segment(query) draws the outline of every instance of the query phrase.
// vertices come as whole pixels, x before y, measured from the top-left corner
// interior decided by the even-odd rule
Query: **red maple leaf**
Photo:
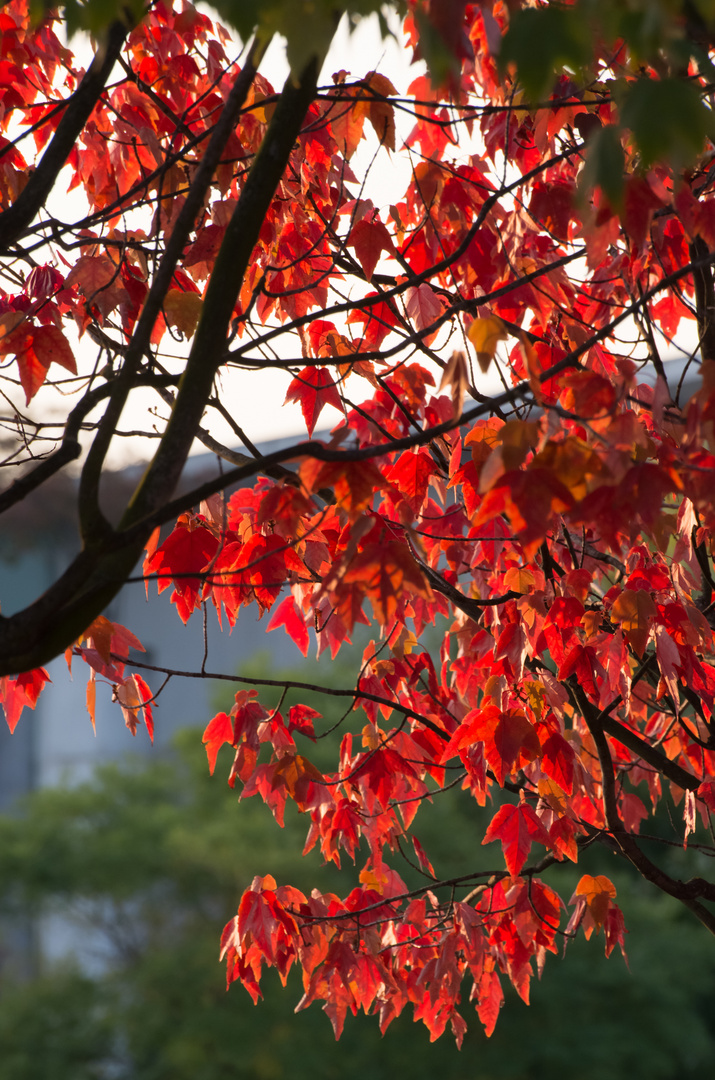
[[[144,562],[144,575],[156,575],[159,593],[171,584],[174,588],[172,599],[182,620],[186,622],[197,605],[204,586],[200,573],[206,569],[216,554],[219,544],[217,537],[198,519],[191,515],[182,515],[169,537],[152,553],[148,553]]]
[[[9,597],[0,617],[0,694],[11,730],[48,681],[41,663],[59,650],[88,664],[87,708],[94,721],[97,687],[108,681],[129,731],[152,726],[152,693],[128,660],[139,639],[102,613],[123,585],[146,541],[145,571],[186,620],[210,599],[233,627],[243,606],[255,605],[271,633],[282,627],[301,651],[337,660],[357,624],[367,627],[355,671],[265,679],[265,704],[248,688],[208,724],[203,737],[211,772],[224,743],[232,747],[227,782],[263,799],[280,825],[289,800],[305,815],[306,843],[339,869],[343,852],[359,864],[344,896],[254,880],[222,938],[228,981],[240,980],[256,1001],[264,967],[301,967],[305,1005],[318,999],[340,1035],[348,1013],[377,1012],[382,1030],[410,1006],[432,1037],[465,1035],[463,976],[488,1035],[503,1003],[503,978],[528,1003],[531,981],[563,938],[561,899],[534,871],[567,859],[577,863],[593,836],[614,833],[616,858],[633,855],[661,798],[679,806],[669,837],[694,872],[640,869],[646,887],[667,892],[712,930],[704,852],[715,804],[715,647],[710,589],[715,538],[715,355],[707,288],[715,242],[715,199],[706,174],[710,84],[698,67],[662,69],[662,42],[638,39],[639,77],[622,80],[615,105],[598,80],[635,46],[627,25],[619,42],[595,3],[579,59],[564,72],[536,47],[564,22],[583,31],[583,5],[427,1],[404,4],[408,46],[430,65],[400,97],[385,74],[336,72],[331,90],[304,79],[277,92],[247,57],[236,74],[224,31],[188,2],[150,4],[123,44],[115,26],[78,92],[87,122],[70,106],[82,70],[55,32],[63,14],[34,22],[27,0],[9,0],[0,10],[0,113],[13,129],[0,136],[0,344],[5,472],[0,502],[27,531],[61,543],[44,482],[83,455],[76,507],[82,549],[39,597],[14,615]],[[501,841],[487,875],[455,872],[466,898],[429,858],[412,831],[451,784],[479,809],[496,800],[483,842]],[[291,372],[286,402],[299,404],[311,440],[328,404],[341,420],[329,445],[287,439],[262,459],[257,416],[242,414],[252,372]],[[609,878],[584,875],[575,889],[566,936],[604,932],[607,953],[624,944],[624,921]],[[103,464],[127,444],[151,458],[131,493],[104,483]],[[650,325],[676,335],[684,317],[700,328],[697,361],[674,370]],[[305,3],[287,42],[292,58],[329,23]],[[375,169],[405,151],[387,192],[365,186],[373,158],[355,152],[365,136],[373,143]],[[63,164],[88,210],[81,220],[42,211],[62,199]],[[124,405],[158,392],[141,444]],[[412,853],[429,886],[403,882],[392,861]],[[317,731],[314,695],[331,693],[339,711]],[[218,457],[202,476],[187,459],[198,439]],[[123,77],[102,86],[103,57],[122,49]],[[171,695],[179,680],[177,661],[152,646]],[[674,5],[663,5],[663,40],[683,34]],[[259,38],[273,29],[272,5],[254,4]],[[312,765],[301,743],[318,738],[328,773]],[[186,678],[216,673],[208,655],[187,666]],[[16,118],[23,118],[35,156],[16,147]],[[76,121],[65,160],[53,136]],[[414,126],[398,144],[398,109]],[[538,86],[530,46],[543,62]]]
[[[499,809],[487,829],[482,844],[486,844],[497,840],[501,841],[507,867],[513,878],[517,878],[527,858],[533,842],[537,842],[551,848],[551,839],[533,809],[525,801],[516,805],[506,804]]]
[[[16,678],[4,677],[0,678],[0,701],[3,705],[6,721],[12,734],[24,707],[35,708],[40,693],[46,682],[51,681],[47,672],[43,667],[19,674]]]
[[[347,245],[353,247],[368,281],[372,279],[373,273],[383,251],[390,253],[394,250],[392,238],[386,227],[382,222],[363,218],[353,226],[347,240]]]
[[[267,627],[268,631],[280,626],[284,626],[287,632],[303,654],[307,655],[310,640],[308,630],[292,595],[283,600],[273,614]]]
[[[293,379],[288,389],[284,403],[291,402],[299,402],[309,435],[312,436],[317,421],[325,405],[330,405],[342,412],[343,407],[337,385],[327,369],[319,367],[306,367]]]

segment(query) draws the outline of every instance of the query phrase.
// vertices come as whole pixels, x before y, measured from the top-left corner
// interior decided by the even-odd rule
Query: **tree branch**
[[[628,859],[644,878],[666,893],[683,903],[711,933],[715,935],[715,914],[700,902],[700,897],[715,901],[715,886],[701,878],[694,878],[684,882],[673,878],[651,861],[642,850],[633,835],[625,830],[618,811],[613,764],[605,732],[605,718],[598,714],[579,687],[573,684],[572,688],[582,710],[582,714],[594,740],[601,768],[604,810],[608,828],[621,854]]]
[[[122,368],[114,383],[111,400],[103,417],[82,471],[79,496],[81,533],[85,542],[107,534],[110,528],[99,508],[99,489],[104,461],[129,394],[135,384],[135,376],[140,364],[150,345],[151,335],[178,263],[203,203],[226,144],[233,130],[256,74],[258,65],[267,45],[267,41],[259,45],[255,41],[249,51],[246,61],[231,90],[171,233],[130,341],[124,352]]]
[[[690,252],[693,265],[693,272],[700,351],[703,360],[715,360],[715,288],[712,267],[709,261],[711,253],[705,241],[701,237],[697,237],[690,242]]]
[[[191,447],[212,389],[216,373],[224,358],[229,326],[243,279],[265,218],[317,87],[317,60],[313,59],[305,71],[298,86],[289,78],[285,85],[266,133],[224,235],[206,293],[199,322],[178,391],[173,411],[158,450],[133,497],[121,522],[123,528],[133,524],[152,511],[173,491]]]
[[[109,27],[105,45],[99,48],[78,88],[68,100],[61,119],[37,169],[32,173],[25,187],[13,204],[0,215],[0,250],[5,250],[19,238],[22,232],[31,222],[47,198],[58,176],[104,89],[108,78],[119,56],[129,29],[127,23],[116,21]]]

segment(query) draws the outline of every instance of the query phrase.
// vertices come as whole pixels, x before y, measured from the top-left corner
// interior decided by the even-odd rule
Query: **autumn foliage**
[[[332,772],[319,771],[310,748],[327,733],[315,701],[269,710],[239,675],[234,707],[211,718],[203,736],[212,772],[222,746],[234,748],[228,783],[267,802],[280,825],[289,801],[306,817],[306,846],[336,864],[356,861],[359,882],[345,896],[303,892],[257,875],[221,938],[228,977],[258,999],[265,967],[302,970],[303,1007],[320,1000],[339,1036],[348,1012],[375,1012],[383,1031],[408,1005],[436,1039],[449,1027],[461,1042],[466,998],[491,1033],[509,980],[527,1003],[531,980],[574,934],[600,935],[607,953],[624,948],[625,924],[610,879],[585,873],[571,896],[558,894],[560,866],[596,843],[633,865],[652,888],[676,897],[715,934],[715,880],[701,876],[715,812],[715,686],[712,560],[715,531],[715,254],[710,37],[676,12],[654,58],[606,25],[574,57],[551,55],[548,79],[528,65],[523,43],[539,16],[568,19],[572,7],[493,2],[406,5],[407,46],[431,60],[401,97],[385,73],[369,70],[318,77],[312,56],[280,92],[257,71],[263,38],[236,65],[227,33],[187,3],[155,3],[136,27],[113,23],[95,66],[107,72],[63,152],[62,126],[81,96],[72,55],[58,40],[54,15],[33,27],[20,0],[1,11],[0,234],[4,250],[0,326],[3,383],[15,407],[9,461],[24,467],[0,497],[2,510],[33,494],[53,473],[79,459],[78,516],[83,549],[47,595],[0,624],[1,694],[10,728],[43,691],[45,662],[57,653],[90,667],[89,712],[98,682],[110,682],[129,728],[152,727],[152,698],[162,674],[142,663],[138,638],[100,613],[142,552],[148,590],[166,591],[185,623],[213,604],[227,629],[255,606],[271,633],[288,633],[301,651],[336,657],[363,625],[370,632],[354,682],[338,691],[346,701]],[[149,469],[117,523],[106,520],[97,500],[106,455],[127,399],[140,388],[174,408]],[[286,401],[300,404],[308,438],[263,459],[219,395],[218,373],[270,368],[288,371]],[[461,787],[485,813],[492,868],[447,880],[418,837],[432,800],[451,785]],[[692,877],[671,878],[642,840],[661,805],[669,806],[669,843],[693,851]],[[195,438],[227,461],[223,473],[178,499],[172,493]],[[405,191],[389,205],[361,184],[388,154],[410,162]],[[668,102],[679,100],[689,125],[655,142],[642,103]],[[52,443],[29,403],[52,384],[63,391],[62,435]],[[87,199],[86,217],[69,225],[46,194],[67,182]],[[210,434],[218,414],[229,419],[240,453]],[[399,872],[418,867],[425,885],[408,887]],[[682,365],[664,361],[689,332]]]

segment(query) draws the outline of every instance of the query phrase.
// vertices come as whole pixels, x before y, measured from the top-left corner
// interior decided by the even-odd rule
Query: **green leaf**
[[[564,68],[574,73],[588,62],[592,51],[588,24],[580,10],[550,7],[537,9],[529,8],[515,12],[508,30],[503,40],[499,60],[502,70],[510,63],[515,63],[520,80],[528,96],[536,101],[548,96],[556,74]]]
[[[617,210],[621,205],[623,199],[625,158],[620,139],[620,129],[613,125],[608,125],[595,132],[588,142],[585,164],[579,179],[580,193],[585,196],[596,187],[600,187],[612,207]]]
[[[667,78],[661,79],[642,78],[630,86],[622,101],[620,113],[623,125],[630,128],[643,165],[647,166],[658,160],[666,159],[677,169],[690,164],[702,152],[705,140],[715,131],[712,113],[705,106],[695,85],[682,79]]]
[[[434,86],[442,86],[459,71],[460,65],[456,58],[450,51],[444,39],[422,9],[414,8],[414,14],[419,34],[419,44],[420,54],[427,65],[431,81]]]

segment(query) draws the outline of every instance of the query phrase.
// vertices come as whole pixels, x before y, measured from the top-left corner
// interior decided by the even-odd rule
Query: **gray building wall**
[[[0,810],[10,808],[17,797],[36,788],[63,782],[76,783],[88,778],[96,766],[130,752],[156,756],[166,749],[175,731],[184,725],[205,725],[214,713],[218,683],[205,679],[171,678],[153,706],[155,731],[153,747],[142,725],[133,739],[125,726],[119,705],[111,701],[111,685],[98,675],[97,680],[95,735],[86,708],[86,686],[90,669],[82,659],[74,658],[71,678],[63,656],[46,665],[53,683],[42,690],[35,711],[25,709],[12,736],[3,720],[0,724]],[[77,531],[69,513],[74,495],[72,484],[64,480],[12,515],[0,534],[0,598],[3,614],[11,615],[41,594],[68,564],[77,549]],[[150,582],[148,601],[143,582],[128,583],[104,614],[129,628],[141,641],[147,652],[133,654],[137,659],[178,670],[200,670],[204,652],[203,620],[199,611],[184,626],[170,601],[171,587],[158,596],[156,582]],[[241,664],[261,650],[269,651],[277,667],[296,664],[304,658],[282,628],[267,636],[265,631],[270,615],[259,622],[255,608],[242,609],[233,631],[221,630],[212,604],[207,606],[208,653],[205,670],[230,674],[239,672]],[[139,470],[130,470],[108,480],[104,498],[118,506]],[[208,455],[191,459],[185,483],[192,485],[208,470],[215,469],[215,459]],[[161,674],[139,670],[155,694],[163,682]],[[230,696],[230,687],[222,683],[224,699]],[[280,442],[265,447],[266,452],[279,448]],[[140,563],[134,576],[141,574]]]

